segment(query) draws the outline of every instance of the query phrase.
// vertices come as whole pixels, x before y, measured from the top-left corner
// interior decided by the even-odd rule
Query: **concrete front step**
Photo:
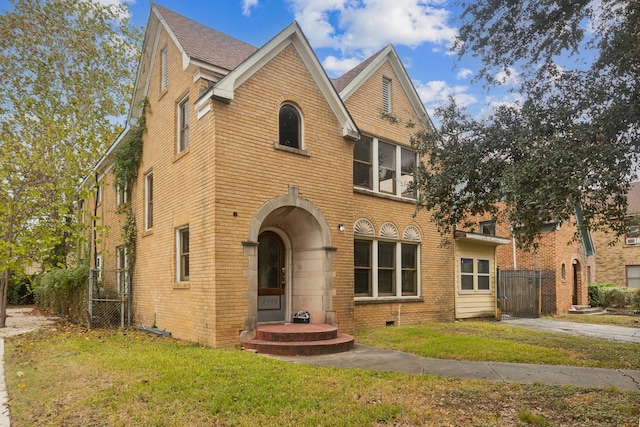
[[[312,355],[336,353],[347,351],[352,349],[354,345],[354,337],[337,332],[336,326],[322,324],[274,324],[272,325],[262,325],[258,326],[255,339],[241,342],[244,348],[264,354],[287,355]]]

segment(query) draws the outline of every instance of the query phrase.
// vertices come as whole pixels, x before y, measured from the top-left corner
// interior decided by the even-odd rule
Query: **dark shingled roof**
[[[183,49],[190,58],[228,70],[234,69],[258,49],[257,48],[213,29],[176,13],[158,4],[153,4],[178,40]]]
[[[382,52],[386,47],[385,47],[349,71],[342,76],[336,79],[332,79],[332,83],[337,91],[340,92],[350,83]]]

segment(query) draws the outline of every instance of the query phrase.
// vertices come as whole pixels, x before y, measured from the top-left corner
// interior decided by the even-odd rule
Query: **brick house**
[[[518,247],[512,237],[509,245],[502,245],[497,248],[497,258],[496,263],[500,270],[539,270],[541,274],[541,314],[566,314],[575,305],[588,305],[587,283],[595,281],[595,258],[589,230],[580,231],[580,241],[574,239],[578,222],[575,214],[572,223],[565,222],[558,227],[550,225],[540,230],[540,235],[533,244],[533,247],[526,249]],[[486,215],[471,218],[480,234],[497,234],[501,236],[514,236],[508,221],[495,221]]]
[[[632,288],[640,288],[640,182],[631,183],[630,189],[627,195],[627,210],[630,222],[627,233],[612,245],[608,244],[613,240],[612,236],[601,232],[594,233],[594,240],[597,250],[595,263],[599,282],[609,282]]]
[[[467,308],[463,317],[495,313],[495,273],[495,253],[499,239],[464,235],[445,248],[428,212],[416,212],[415,199],[409,187],[417,157],[409,142],[417,128],[432,129],[431,121],[392,45],[384,48],[337,80],[329,79],[296,22],[290,25],[258,49],[153,3],[143,46],[143,53],[129,117],[129,125],[106,153],[85,185],[93,188],[93,195],[81,203],[96,219],[84,253],[93,251],[101,269],[124,268],[128,264],[121,240],[122,216],[115,213],[119,204],[130,203],[137,223],[135,262],[131,278],[131,307],[135,325],[156,325],[177,337],[216,347],[229,347],[255,335],[257,325],[268,322],[288,322],[296,311],[309,311],[311,322],[337,325],[342,332],[352,333],[358,328],[454,319],[456,292],[468,298],[480,293],[484,301],[479,309]],[[138,105],[144,98],[148,101],[142,159],[137,180],[126,194],[113,186],[113,152],[123,143],[142,113]],[[462,273],[455,267],[462,258],[472,265]]]

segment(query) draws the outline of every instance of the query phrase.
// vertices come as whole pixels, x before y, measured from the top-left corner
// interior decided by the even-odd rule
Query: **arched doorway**
[[[581,268],[580,264],[578,260],[573,260],[572,266],[573,274],[573,286],[572,305],[579,305],[581,298]]]
[[[297,187],[290,186],[288,195],[279,196],[268,201],[257,211],[252,220],[247,241],[243,242],[244,253],[248,260],[248,268],[245,273],[247,280],[247,288],[245,295],[247,302],[247,313],[243,320],[244,328],[240,335],[241,340],[254,338],[257,323],[279,321],[290,322],[293,313],[301,310],[308,311],[311,316],[311,323],[319,323],[336,324],[336,317],[333,308],[333,297],[335,293],[333,289],[333,263],[335,255],[330,229],[325,217],[314,204],[299,196]],[[280,308],[277,308],[277,298],[272,298],[269,293],[279,293]],[[276,280],[280,280],[282,286],[276,291]],[[276,251],[280,252],[277,256],[270,257]],[[260,278],[261,273],[271,278]],[[281,275],[276,279],[276,269]]]

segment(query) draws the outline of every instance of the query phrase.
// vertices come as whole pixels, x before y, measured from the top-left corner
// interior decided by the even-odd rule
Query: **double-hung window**
[[[416,228],[412,226],[408,227],[400,240],[396,227],[390,223],[385,223],[381,229],[380,235],[376,237],[372,225],[368,220],[360,219],[354,227],[356,236],[354,243],[354,293],[356,298],[382,298],[419,296],[419,245],[420,235]]]
[[[627,227],[627,231],[625,237],[625,244],[630,245],[640,244],[640,228],[638,222],[631,222]]]
[[[177,251],[176,255],[177,269],[176,267],[177,275],[177,280],[180,282],[185,282],[189,280],[189,227],[178,228],[176,234]]]
[[[463,257],[460,260],[460,282],[462,291],[486,291],[490,290],[490,261],[485,259],[467,258]]]
[[[355,143],[353,162],[353,187],[368,189],[377,192],[402,197],[415,198],[415,191],[413,187],[415,169],[417,162],[417,156],[416,152],[408,148],[372,137],[362,136],[360,140]]]
[[[150,172],[145,175],[145,229],[149,230],[153,228],[153,197],[154,199],[153,190],[153,173]]]
[[[177,152],[179,153],[183,151],[189,147],[189,97],[185,96],[178,104],[178,137]]]

